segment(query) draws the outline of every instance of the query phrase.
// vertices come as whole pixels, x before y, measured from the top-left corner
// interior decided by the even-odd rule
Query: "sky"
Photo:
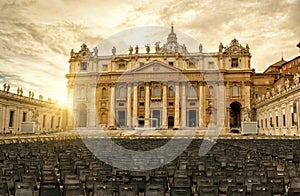
[[[205,49],[212,52],[217,51],[220,42],[227,46],[234,37],[244,46],[248,43],[252,55],[251,67],[256,69],[256,72],[263,72],[267,66],[278,61],[283,57],[286,61],[300,55],[296,46],[300,41],[300,0],[267,0],[261,1],[251,0],[247,1],[233,0],[154,0],[150,1],[142,0],[109,0],[1,0],[0,7],[0,89],[3,89],[4,82],[11,85],[11,92],[16,92],[17,87],[22,87],[24,91],[23,95],[28,96],[28,91],[34,91],[36,99],[40,93],[46,99],[50,97],[61,102],[66,102],[67,92],[67,81],[65,76],[68,72],[70,50],[78,51],[83,42],[92,50],[95,46],[99,46],[99,55],[109,53],[111,48],[101,47],[101,43],[114,35],[129,29],[147,26],[153,26],[169,28],[173,22],[175,32],[182,32],[202,44]],[[161,33],[152,33],[150,39],[165,42],[167,34]],[[132,45],[138,44],[138,40],[132,40]],[[193,48],[186,45],[189,51],[193,52]]]

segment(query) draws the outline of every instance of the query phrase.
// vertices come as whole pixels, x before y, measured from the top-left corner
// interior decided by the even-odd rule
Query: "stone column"
[[[67,129],[69,130],[74,129],[75,125],[74,124],[74,116],[75,118],[74,112],[76,109],[76,105],[74,104],[75,100],[74,102],[75,93],[74,95],[74,90],[73,85],[72,87],[69,81],[68,83],[68,103],[67,108],[68,112],[67,119]]]
[[[137,91],[137,83],[134,83],[133,86],[133,104],[132,119],[132,125],[133,127],[137,127],[138,126],[137,115],[137,109],[138,111],[137,104],[138,104],[137,101],[138,96]]]
[[[224,85],[224,81],[218,81],[217,90],[216,95],[217,93],[217,104],[216,102],[217,110],[217,121],[216,123],[218,127],[222,126],[226,126],[225,122],[226,110],[226,104],[225,106],[226,100],[226,92],[225,94],[226,89]],[[220,127],[222,128],[224,127]]]
[[[162,104],[163,104],[162,111],[162,127],[160,128],[165,129],[169,128],[168,127],[167,111],[167,84],[166,84],[164,85],[163,86],[163,95],[162,99],[163,97]]]
[[[198,116],[199,119],[199,127],[204,127],[204,111],[205,113],[204,108],[204,95],[203,97],[204,89],[203,82],[199,82],[199,94],[198,103],[199,111],[198,109],[199,115],[198,114],[199,118]]]
[[[174,124],[174,128],[177,129],[179,128],[179,102],[180,98],[179,91],[179,84],[177,81],[175,84],[175,109]]]
[[[110,96],[110,101],[109,116],[109,126],[110,126],[114,127],[115,125],[115,87],[113,83],[110,88],[111,95]]]
[[[149,127],[150,125],[150,89],[149,85],[151,84],[147,83],[146,84],[145,100],[145,127]]]
[[[181,108],[181,128],[185,128],[186,126],[186,112],[187,114],[186,107],[186,84],[184,81],[182,84],[181,82],[182,94],[181,99],[182,103]]]
[[[88,119],[87,127],[96,127],[97,122],[96,107],[95,99],[96,97],[96,88],[97,84],[95,82],[94,84],[90,84],[88,87],[88,91],[89,93],[86,97],[86,98],[88,101],[88,108],[87,121]]]
[[[126,113],[127,117],[127,121],[126,119],[127,127],[131,128],[130,127],[132,126],[131,121],[131,83],[128,83],[127,88],[127,115]]]

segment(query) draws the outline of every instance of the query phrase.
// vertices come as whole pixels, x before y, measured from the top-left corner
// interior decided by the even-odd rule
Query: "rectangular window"
[[[81,72],[82,71],[86,71],[87,69],[87,62],[81,62],[80,67]]]
[[[239,94],[238,90],[238,86],[233,86],[232,89],[232,96],[234,97],[238,97]]]
[[[124,106],[124,103],[119,103],[119,106]]]
[[[231,65],[232,68],[237,68],[238,66],[238,59],[236,58],[232,58],[232,65],[231,63],[232,67]]]
[[[51,128],[53,128],[54,120],[54,116],[52,116],[51,119]]]
[[[144,102],[140,102],[139,104],[140,106],[144,106]]]
[[[108,65],[107,64],[103,64],[102,67],[103,72],[104,71],[108,71]]]
[[[273,127],[272,117],[270,117],[270,127]]]
[[[208,63],[208,69],[213,69],[214,67],[214,63],[215,62],[211,61],[209,62]]]
[[[46,115],[43,115],[43,126],[41,127],[45,128],[46,124]]]
[[[172,66],[174,65],[174,62],[169,62],[169,65]]]
[[[169,106],[173,106],[175,104],[173,102],[169,102],[168,104]]]
[[[280,126],[278,124],[278,116],[276,116],[276,127]]]
[[[23,111],[22,122],[26,122],[27,114],[28,113],[24,112]]]
[[[119,64],[119,70],[125,70],[126,68],[125,64],[124,63],[120,63],[122,64]]]
[[[283,124],[284,128],[286,125],[286,121],[285,114],[283,114]]]
[[[263,129],[263,120],[261,120],[261,126]]]
[[[14,112],[12,109],[10,112],[9,123],[9,127],[13,127],[14,121]]]

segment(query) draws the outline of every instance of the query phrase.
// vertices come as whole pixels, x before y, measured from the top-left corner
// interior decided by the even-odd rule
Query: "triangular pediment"
[[[140,73],[144,74],[159,73],[177,73],[181,72],[180,70],[172,66],[156,60],[154,61],[140,65],[136,68],[133,69],[126,73],[131,74],[136,74]]]

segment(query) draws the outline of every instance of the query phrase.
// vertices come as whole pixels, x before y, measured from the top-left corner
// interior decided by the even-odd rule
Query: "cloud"
[[[259,1],[255,0],[243,1],[233,0],[224,2],[219,0],[195,1],[191,0],[179,1],[175,0],[159,1],[151,1],[143,0],[139,1],[125,0],[121,1],[115,0],[111,1],[81,0],[56,0],[55,2],[31,0],[9,0],[0,2],[0,74],[0,81],[23,83],[29,89],[34,89],[48,95],[59,97],[66,94],[66,80],[64,76],[68,71],[69,52],[73,47],[76,52],[80,49],[80,45],[85,42],[91,49],[112,35],[124,30],[140,26],[163,26],[169,28],[173,21],[180,43],[184,43],[185,39],[179,32],[183,32],[195,38],[196,46],[200,41],[206,50],[217,51],[220,42],[227,46],[233,38],[237,38],[242,45],[249,44],[252,55],[252,65],[259,71],[263,71],[267,66],[280,59],[282,52],[287,61],[297,55],[298,49],[294,46],[299,42],[300,32],[299,19],[300,0],[273,0]],[[137,44],[142,45],[141,41],[132,36],[132,40],[123,41],[119,39],[109,40],[105,47],[99,50],[99,54],[110,53],[113,45],[117,46],[117,53],[123,51],[128,52],[128,46]],[[155,39],[164,42],[169,30],[154,32],[145,38],[153,43]],[[188,50],[192,51],[187,44]]]

